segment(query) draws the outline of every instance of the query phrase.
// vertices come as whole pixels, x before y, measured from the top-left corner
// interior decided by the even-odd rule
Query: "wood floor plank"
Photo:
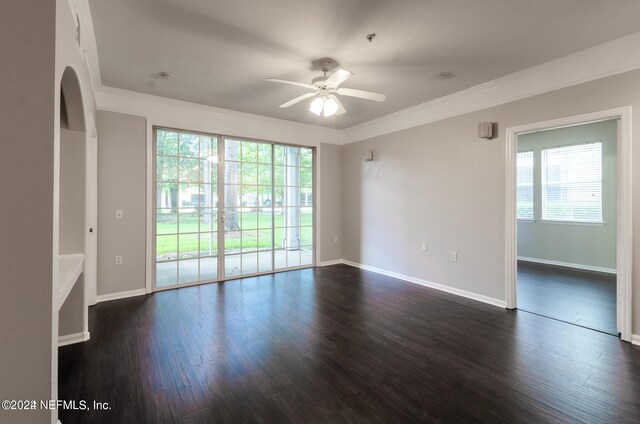
[[[172,290],[146,296],[101,303],[90,309],[90,342],[59,348],[59,395],[61,399],[109,402],[110,411],[59,411],[63,423],[286,423],[445,423],[640,422],[640,348],[620,341],[617,337],[525,312],[506,310],[348,266],[336,265]],[[601,319],[598,313],[574,313],[576,322]]]
[[[520,309],[585,327],[612,334],[617,336],[616,319],[616,275],[547,265],[518,261],[518,304]]]

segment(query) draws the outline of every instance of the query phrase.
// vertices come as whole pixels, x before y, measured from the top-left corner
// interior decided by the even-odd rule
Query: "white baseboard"
[[[478,301],[502,308],[506,308],[506,301],[504,300],[493,298],[464,290],[433,282],[397,273],[374,267],[353,262],[342,259],[341,263],[377,273],[427,287],[470,299]]]
[[[338,260],[333,260],[320,262],[319,266],[323,267],[326,266],[336,265],[340,264],[344,264],[344,260],[340,259],[336,259]]]
[[[558,261],[526,257],[518,256],[517,259],[522,261],[536,263],[563,267],[584,270],[592,271],[611,274],[615,274],[617,273],[616,269],[585,265],[579,264],[569,263]]]
[[[84,332],[67,335],[61,336],[58,337],[58,347],[66,346],[72,344],[84,342],[90,339],[90,333],[88,332]]]
[[[97,303],[114,300],[132,297],[139,296],[147,294],[145,288],[140,289],[132,290],[129,291],[120,292],[102,295],[97,296]]]
[[[640,346],[640,335],[634,334],[632,334],[631,339],[631,343],[634,345]]]

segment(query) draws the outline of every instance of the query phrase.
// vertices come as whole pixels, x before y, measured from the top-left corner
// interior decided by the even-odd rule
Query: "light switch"
[[[123,210],[119,210],[121,209],[117,210],[116,209],[115,218],[118,219],[123,219]]]

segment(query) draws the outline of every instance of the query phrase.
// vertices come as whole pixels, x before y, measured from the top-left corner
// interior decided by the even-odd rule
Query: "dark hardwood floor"
[[[59,349],[59,399],[108,402],[112,409],[105,411],[60,411],[61,423],[415,423],[546,423],[553,422],[628,423],[640,421],[640,349],[611,336],[528,313],[510,311],[343,265],[338,265],[161,292],[152,295],[102,303],[90,309],[91,341]]]
[[[523,310],[611,334],[617,335],[616,320],[616,276],[607,274],[518,261],[518,308]]]

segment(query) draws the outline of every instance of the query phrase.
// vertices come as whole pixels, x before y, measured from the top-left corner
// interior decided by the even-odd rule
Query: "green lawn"
[[[156,248],[158,260],[175,259],[180,243],[180,258],[197,257],[199,248],[202,256],[211,256],[216,255],[217,247],[217,240],[216,225],[217,216],[214,211],[210,216],[198,215],[194,212],[168,213],[159,214],[157,221],[157,239]],[[225,239],[225,247],[226,253],[231,253],[243,251],[254,251],[258,249],[271,249],[271,235],[272,217],[270,212],[245,212],[240,214],[239,221],[240,230],[227,232]],[[313,242],[312,224],[313,218],[311,212],[301,212],[301,242],[303,246],[311,246]],[[285,235],[285,215],[276,212],[274,217],[275,233],[275,248],[279,247]],[[179,219],[180,235],[176,235]],[[186,233],[198,233],[199,229],[201,234],[183,234]]]

